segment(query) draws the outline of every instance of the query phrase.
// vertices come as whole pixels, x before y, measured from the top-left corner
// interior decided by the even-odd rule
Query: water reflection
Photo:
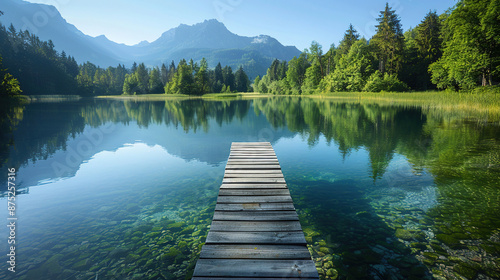
[[[191,271],[207,230],[231,141],[270,141],[275,148],[321,276],[326,279],[418,279],[434,277],[500,278],[497,259],[500,252],[500,194],[500,128],[497,124],[429,108],[396,106],[304,98],[275,97],[252,100],[221,101],[173,100],[146,102],[99,100],[60,103],[30,104],[8,114],[22,121],[10,122],[11,138],[2,138],[2,148],[9,151],[5,165],[19,169],[18,180],[24,187],[36,186],[25,199],[24,221],[28,225],[22,236],[25,246],[21,252],[27,255],[42,251],[37,258],[27,259],[22,276],[33,280],[36,273],[55,279],[74,277],[93,279],[98,275],[121,278],[136,276],[145,279],[183,279]],[[49,205],[42,200],[53,192],[58,192],[60,204]],[[55,225],[54,231],[40,231],[48,226],[48,219]],[[107,191],[96,197],[96,187]],[[67,214],[57,215],[64,208]]]

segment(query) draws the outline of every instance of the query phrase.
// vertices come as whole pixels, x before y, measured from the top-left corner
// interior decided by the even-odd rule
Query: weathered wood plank
[[[291,210],[295,210],[293,203],[237,203],[229,204],[217,203],[215,209],[217,211],[243,211],[247,210],[256,211],[274,211]]]
[[[249,157],[271,157],[275,156],[274,153],[231,153],[230,156],[235,156],[244,157],[242,156]]]
[[[284,178],[261,178],[251,177],[249,178],[223,178],[223,184],[234,183],[286,183]]]
[[[229,203],[283,203],[291,203],[293,202],[290,196],[289,195],[287,196],[284,195],[280,196],[218,196],[217,203],[222,203],[220,204]]]
[[[269,151],[274,152],[273,148],[270,146],[242,146],[238,147],[233,147],[232,146],[231,151]]]
[[[200,259],[197,264],[193,276],[204,276],[208,277],[212,276],[227,277],[319,277],[316,269],[312,260],[263,260],[217,259]]]
[[[305,245],[306,243],[304,235],[302,231],[274,232],[226,232],[214,231],[210,230],[207,236],[206,240],[206,244],[211,244],[215,243],[220,244],[291,244],[298,245],[302,244]]]
[[[226,173],[228,174],[224,174],[224,178],[283,178],[283,174],[277,173],[232,173]]]
[[[228,160],[227,164],[279,164],[278,160],[268,159],[260,159],[262,160],[256,159],[247,159],[245,160]]]
[[[225,174],[250,174],[254,173],[259,174],[276,174],[283,175],[281,170],[277,170],[273,169],[269,170],[239,170],[227,169],[229,170],[225,170]]]
[[[270,142],[232,142],[232,145],[271,145]]]
[[[220,188],[222,189],[226,188],[231,189],[270,189],[283,188],[287,188],[287,185],[285,184],[222,184]]]
[[[231,156],[227,159],[230,160],[244,160],[248,159],[249,160],[256,159],[260,160],[261,159],[265,160],[266,159],[274,160],[278,159],[274,156],[265,156],[254,155],[250,156]]]
[[[280,232],[301,231],[302,229],[298,221],[213,221],[210,228],[210,231],[231,232]]]
[[[279,164],[271,165],[260,165],[256,164],[250,165],[228,165],[230,164],[226,165],[226,170],[229,169],[269,169],[280,169],[280,165]]]
[[[290,196],[290,193],[288,189],[242,189],[244,190],[238,189],[220,189],[219,192],[219,196],[268,196],[277,195]]]
[[[278,221],[282,220],[293,221],[298,221],[298,214],[294,211],[234,211],[214,211],[213,221],[218,220],[243,221]]]
[[[200,258],[205,259],[284,259],[303,259],[307,260],[311,259],[310,253],[305,245],[257,245],[253,244],[247,245],[209,245],[204,245],[200,254]]]

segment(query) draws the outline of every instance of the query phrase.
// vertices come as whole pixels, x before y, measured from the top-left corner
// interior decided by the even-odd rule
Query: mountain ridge
[[[289,60],[301,52],[295,46],[285,46],[273,37],[266,35],[261,35],[250,37],[240,36],[229,31],[225,25],[215,19],[211,19],[191,25],[181,24],[162,33],[160,37],[151,42],[143,41],[132,46],[118,43],[108,39],[104,34],[94,37],[84,34],[75,26],[65,20],[54,6],[27,2],[22,0],[4,0],[1,9],[4,13],[0,20],[7,28],[12,23],[16,29],[25,29],[38,36],[43,40],[53,40],[57,51],[64,51],[75,58],[79,64],[89,61],[104,68],[121,64],[130,66],[134,62],[142,62],[150,66],[159,66],[163,63],[168,64],[172,61],[176,63],[182,59],[198,61],[205,57],[212,69],[219,62],[223,65],[228,65],[234,68],[243,66],[248,75],[252,78],[258,75],[263,75],[273,59]]]

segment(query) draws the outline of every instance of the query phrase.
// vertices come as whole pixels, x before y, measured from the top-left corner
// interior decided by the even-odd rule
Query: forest
[[[289,61],[274,61],[263,77],[256,77],[254,83],[255,92],[278,94],[306,94],[332,92],[358,92],[403,91],[420,91],[440,89],[447,89],[455,91],[463,90],[467,91],[479,86],[492,86],[498,83],[500,76],[500,5],[499,1],[483,0],[462,0],[439,16],[435,11],[430,11],[424,18],[419,25],[404,32],[398,14],[387,4],[377,19],[376,33],[371,39],[362,38],[351,24],[337,48],[333,45],[323,55],[322,46],[315,42],[299,56]]]
[[[78,65],[74,58],[64,52],[57,52],[52,41],[43,41],[28,31],[16,30],[12,25],[8,28],[0,24],[0,62],[1,94],[75,94],[86,96],[123,94],[128,95],[157,93],[197,95],[208,93],[245,92],[252,91],[273,94],[312,94],[334,92],[426,91],[433,90],[469,91],[478,87],[492,86],[496,89],[500,76],[500,3],[493,0],[462,0],[439,16],[435,11],[430,11],[417,26],[404,32],[398,14],[387,4],[378,17],[375,35],[370,39],[362,38],[351,24],[346,31],[339,45],[332,44],[327,52],[323,53],[322,46],[313,40],[311,47],[289,61],[274,60],[263,77],[257,76],[252,84],[241,65],[234,73],[230,66],[221,67],[220,63],[213,69],[209,69],[205,58],[198,62],[182,60],[176,65],[173,60],[170,64],[148,68],[144,63],[134,63],[130,69],[122,65],[105,69],[88,62]]]

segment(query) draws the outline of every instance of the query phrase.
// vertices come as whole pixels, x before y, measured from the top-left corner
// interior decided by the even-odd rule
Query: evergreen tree
[[[314,59],[311,66],[306,70],[304,83],[302,87],[302,93],[305,94],[313,94],[317,88],[322,78],[321,67],[319,61],[319,59]]]
[[[134,73],[135,74],[138,81],[138,93],[142,94],[146,94],[149,93],[149,74],[144,63],[139,64],[139,65]]]
[[[165,86],[168,81],[169,75],[168,70],[165,64],[163,63],[161,67],[161,74],[160,72],[161,78],[161,82],[163,87]]]
[[[269,66],[269,70],[268,74],[271,82],[272,81],[279,80],[279,71],[280,61],[277,59],[275,59],[272,63],[270,67]]]
[[[441,21],[436,13],[437,12],[429,12],[418,26],[413,29],[411,28],[404,34],[405,38],[405,48],[404,63],[400,75],[401,79],[414,89],[422,90],[426,90],[434,87],[431,82],[431,78],[428,69],[430,64],[436,61],[441,55]]]
[[[307,50],[306,52],[308,61],[309,61],[312,65],[315,60],[317,63],[317,67],[318,65],[320,70],[320,74],[322,77],[324,72],[323,70],[323,66],[321,63],[321,59],[323,55],[322,47],[318,42],[314,41],[312,41],[311,45],[307,53]]]
[[[224,85],[225,83],[227,89],[228,87],[230,92],[231,91],[235,89],[235,79],[234,75],[230,66],[225,66],[222,71],[223,75]]]
[[[195,77],[196,90],[198,94],[202,95],[209,92],[210,88],[210,86],[208,76],[208,64],[205,58],[202,58],[202,59],[196,73],[194,79]]]
[[[159,67],[152,68],[149,74],[149,89],[148,87],[149,92],[154,94],[159,93],[164,93],[164,87],[162,83],[160,72],[161,71],[157,68]]]
[[[398,73],[401,67],[403,56],[404,37],[399,17],[393,9],[392,11],[387,2],[386,5],[385,10],[380,12],[380,16],[377,20],[379,24],[376,27],[376,33],[371,40],[370,43],[376,47],[376,56],[379,62],[379,71],[383,73],[387,72],[391,74]]]
[[[339,60],[341,55],[347,55],[351,47],[355,42],[359,40],[360,36],[358,32],[354,29],[354,28],[351,23],[349,27],[346,31],[342,40],[341,41],[337,50],[337,53]]]
[[[188,65],[185,59],[182,59],[179,63],[176,71],[172,81],[168,83],[165,87],[165,93],[172,94],[194,94],[194,78],[192,72],[192,66]]]
[[[300,94],[302,85],[305,79],[305,74],[307,69],[310,65],[307,59],[307,55],[304,51],[298,58],[294,57],[288,64],[288,69],[286,75],[287,82],[290,88],[291,88],[292,94]],[[261,82],[264,81],[264,77]]]
[[[416,28],[415,41],[416,47],[419,52],[419,56],[424,59],[431,63],[436,61],[440,58],[441,54],[441,48],[442,42],[440,37],[441,31],[441,23],[439,17],[435,11],[427,14],[424,19]]]
[[[214,93],[218,93],[221,92],[224,81],[222,67],[220,63],[220,61],[215,68],[214,71],[214,77],[213,81],[212,90]]]
[[[242,66],[240,66],[238,70],[235,73],[235,83],[236,91],[241,92],[247,92],[249,89],[250,85],[250,81],[248,77],[244,71]]]

